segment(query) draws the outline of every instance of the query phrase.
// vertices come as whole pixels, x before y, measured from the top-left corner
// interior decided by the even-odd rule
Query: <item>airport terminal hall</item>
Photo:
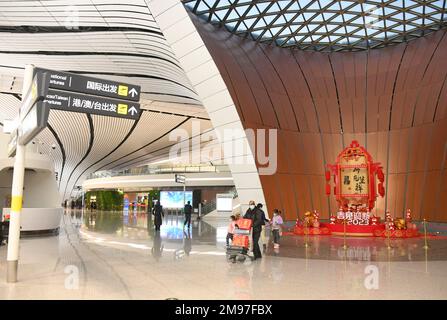
[[[166,303],[232,301],[215,310],[184,304],[169,311],[174,315],[208,317],[214,313],[268,315],[279,311],[278,301],[321,300],[375,300],[447,300],[447,2],[443,0],[259,0],[0,0],[0,300],[140,300]]]

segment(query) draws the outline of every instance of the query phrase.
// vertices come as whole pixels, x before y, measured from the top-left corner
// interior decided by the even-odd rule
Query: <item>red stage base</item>
[[[410,238],[419,237],[421,234],[416,230],[407,229],[407,230],[392,230],[389,236],[391,238]],[[380,237],[384,237],[384,238],[388,237],[388,232],[390,231],[381,230],[383,231],[377,230],[376,230],[374,234],[375,236]]]
[[[306,234],[311,235],[330,235],[331,233],[329,229],[325,227],[316,228],[314,227],[310,227],[306,228],[301,226],[295,226],[293,232],[296,235],[302,235]]]
[[[343,224],[339,224],[321,223],[319,228],[310,227],[306,228],[301,226],[295,226],[293,229],[293,233],[290,232],[285,235],[327,235],[344,236],[344,228]],[[376,225],[346,225],[346,236],[367,237],[388,237],[388,231],[385,230],[385,224],[380,224]],[[390,238],[412,238],[421,236],[418,230],[408,229],[406,230],[395,230],[391,231]]]
[[[371,237],[376,236],[376,232],[380,232],[385,231],[385,224],[380,224],[376,225],[346,225],[346,236],[358,236]],[[344,224],[338,224],[322,223],[321,225],[329,230],[332,235],[339,235],[344,236]]]

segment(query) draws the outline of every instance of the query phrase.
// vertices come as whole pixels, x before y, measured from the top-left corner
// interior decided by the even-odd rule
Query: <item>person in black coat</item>
[[[190,201],[188,201],[186,205],[184,207],[184,213],[185,217],[184,226],[183,225],[184,229],[187,224],[189,229],[190,228],[191,222],[192,209],[193,209],[190,203]]]
[[[249,208],[246,212],[244,216],[245,219],[252,219],[252,234],[253,246],[253,250],[254,260],[262,258],[262,254],[259,245],[259,241],[261,234],[262,230],[262,226],[266,223],[264,222],[265,216],[262,211],[257,208],[254,201],[251,200],[249,203]]]
[[[265,254],[267,247],[267,245],[265,233],[265,225],[270,222],[270,220],[266,218],[265,212],[262,210],[263,206],[260,202],[259,204],[258,202],[257,207],[262,214],[262,218],[263,222],[261,234],[261,241],[263,245],[263,251]]]
[[[160,231],[160,227],[162,224],[162,218],[164,217],[163,208],[159,201],[159,199],[153,209],[152,214],[153,214],[155,218],[154,219],[155,230],[158,231]]]

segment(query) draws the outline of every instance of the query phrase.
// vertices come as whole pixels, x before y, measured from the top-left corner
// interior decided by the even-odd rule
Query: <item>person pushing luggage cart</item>
[[[249,260],[254,260],[254,258],[248,254],[249,250],[249,238],[250,232],[252,225],[252,219],[243,219],[241,218],[236,221],[237,227],[234,228],[233,232],[233,237],[231,245],[227,246],[226,256],[227,254],[227,260],[234,263],[239,262],[244,262],[248,256]]]

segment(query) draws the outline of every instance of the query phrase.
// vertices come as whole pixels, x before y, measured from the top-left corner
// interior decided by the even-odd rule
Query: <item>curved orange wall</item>
[[[326,163],[334,163],[338,153],[354,139],[366,147],[376,161],[382,163],[386,177],[386,198],[378,198],[376,212],[382,217],[386,209],[396,216],[402,216],[406,208],[411,208],[416,219],[424,217],[431,221],[447,221],[447,37],[445,29],[419,39],[385,48],[359,52],[322,53],[285,49],[259,43],[233,35],[228,32],[201,21],[196,16],[190,15],[217,65],[237,107],[241,120],[246,128],[278,128],[278,169],[275,175],[260,177],[269,209],[277,208],[282,209],[288,219],[293,219],[314,208],[321,212],[323,218],[327,218],[330,212],[337,212],[337,206],[333,196],[326,197],[324,172]]]

